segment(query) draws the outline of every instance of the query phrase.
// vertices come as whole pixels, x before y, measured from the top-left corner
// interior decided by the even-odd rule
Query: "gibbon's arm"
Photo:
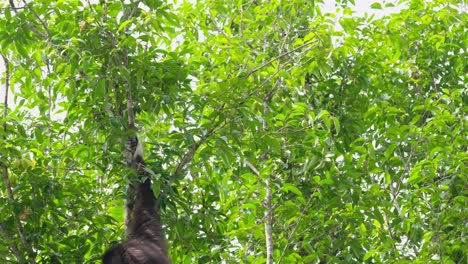
[[[127,141],[127,157],[131,158],[129,166],[136,170],[138,177],[137,181],[128,187],[133,189],[136,197],[128,202],[132,206],[126,208],[131,210],[129,220],[126,231],[129,240],[125,243],[116,245],[107,250],[102,259],[104,264],[141,264],[145,263],[164,264],[171,264],[169,259],[159,212],[159,203],[156,199],[151,188],[151,177],[146,171],[143,156],[142,146],[137,137],[129,137]],[[131,197],[126,198],[131,200]]]
[[[143,158],[142,145],[139,141],[134,153],[134,161],[136,164],[138,176],[136,199],[134,210],[133,223],[130,224],[130,238],[138,237],[139,238],[144,238],[158,245],[167,256],[167,247],[165,243],[164,234],[160,217],[160,210],[159,201],[156,200],[151,187],[152,183],[151,180],[151,176],[145,169],[146,165]]]

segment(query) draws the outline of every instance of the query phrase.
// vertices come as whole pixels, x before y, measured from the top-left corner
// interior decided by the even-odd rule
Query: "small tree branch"
[[[16,8],[17,9],[15,5],[13,0],[9,0],[9,3],[13,11],[16,12]]]
[[[127,106],[128,122],[128,126],[130,129],[135,128],[135,122],[134,103],[132,93],[132,88],[131,83],[128,79],[126,82],[126,92]],[[133,6],[130,11],[124,13],[124,21],[132,18],[136,11],[140,2],[141,1],[137,1]],[[123,50],[123,59],[122,63],[128,71],[129,69],[128,58],[128,52],[127,50]],[[125,35],[129,35],[125,33],[127,26],[124,30]]]
[[[3,118],[5,119],[8,115],[8,98],[10,83],[10,79],[9,62],[7,58],[2,54],[1,55],[4,61],[5,69],[5,90],[4,105]],[[5,133],[7,131],[7,127],[6,120],[3,124],[3,129]]]
[[[311,202],[314,196],[315,190],[314,191],[311,195],[306,204],[303,211],[302,211],[300,216],[299,216],[295,222],[296,222],[296,224],[291,232],[288,233],[288,236],[286,244],[282,251],[282,252],[278,261],[278,263],[281,263],[282,260],[285,255],[286,251],[289,246],[291,242],[292,237],[294,236],[299,226],[299,224],[302,220],[303,218],[306,214],[307,209],[308,209]]]
[[[216,129],[220,124],[221,123],[218,123],[204,135],[200,138],[200,140],[191,147],[184,155],[181,161],[178,165],[175,171],[175,175],[179,175],[187,164],[188,164],[196,152],[203,143],[213,134]]]
[[[270,74],[262,83],[258,85],[250,92],[248,94],[245,98],[246,99],[250,97],[256,93],[267,84],[283,69],[288,70],[294,67],[294,58],[291,58],[286,61],[278,66],[274,73]],[[269,97],[271,97],[276,90],[275,87],[269,91],[268,96]],[[306,52],[314,48],[315,48],[315,46],[307,49],[301,52]],[[290,52],[285,53],[289,55]],[[278,58],[283,55],[283,54],[277,57]]]
[[[247,78],[254,73],[269,65],[275,61],[296,51],[303,48],[304,47],[318,42],[315,40],[311,40],[297,47],[296,48],[281,54],[275,57],[259,66],[256,67],[249,72],[244,78]]]
[[[273,219],[272,215],[273,211],[272,206],[272,195],[270,183],[270,179],[267,179],[266,184],[266,196],[264,202],[266,208],[265,219],[266,219],[265,224],[266,249],[267,251],[267,259],[266,263],[269,264],[273,264],[273,252],[274,248],[273,243],[273,237],[272,233]]]
[[[3,58],[5,66],[5,94],[4,101],[3,118],[6,119],[8,115],[8,96],[10,89],[10,68],[9,61],[4,54],[1,54],[2,59]],[[25,237],[22,224],[19,218],[14,214],[14,210],[12,210],[15,219],[17,231],[20,238],[24,247],[26,248],[32,262],[35,260],[32,258],[33,254],[30,247],[28,242]],[[14,197],[8,173],[8,168],[6,164],[2,162],[1,164],[2,170],[2,179],[4,183],[7,193],[9,199],[13,201]],[[2,126],[3,126],[4,137],[6,137],[7,127],[6,121],[4,121]],[[19,261],[24,260],[22,256],[17,260]],[[15,244],[12,248],[18,248]]]
[[[181,161],[178,165],[175,171],[175,175],[179,175],[187,164],[188,164],[191,159],[198,149],[210,136],[214,134],[214,133],[219,127],[223,127],[225,125],[221,126],[222,121],[218,121],[206,134],[201,137],[199,141],[192,146],[184,155]],[[219,113],[211,119],[210,123],[214,123],[215,121],[219,116],[219,114],[225,106],[225,104],[223,104],[215,110]]]
[[[49,40],[50,32],[46,23],[40,17],[30,5],[24,0],[22,0],[23,3],[28,9],[36,18],[42,25],[46,33],[45,37]],[[11,0],[10,3],[11,5]]]
[[[273,232],[272,228],[273,224],[273,220],[272,213],[273,215],[272,201],[271,178],[271,173],[265,181],[265,187],[266,195],[264,200],[264,204],[266,209],[265,218],[266,219],[265,224],[265,232],[267,257],[266,264],[274,264],[273,257],[274,246],[273,243]],[[263,129],[265,133],[268,132],[268,128],[267,117],[269,113],[269,104],[271,100],[273,93],[274,88],[272,88],[272,91],[266,91],[263,100]],[[269,155],[267,152],[263,154],[263,159],[262,157],[263,162],[267,162]]]
[[[131,86],[129,82],[127,80],[126,91],[127,106],[128,124],[128,128],[132,129],[135,128],[135,117],[133,109],[134,102],[133,104],[133,99],[131,91]]]
[[[16,257],[19,262],[22,263],[24,262],[24,259],[17,246],[18,245],[13,244],[9,244],[11,245],[8,245],[9,249]],[[0,224],[0,231],[8,242],[13,240],[13,238],[11,234],[5,229],[1,223]]]
[[[50,41],[50,40],[47,35],[41,32],[33,26],[27,21],[26,22],[26,23],[34,33],[38,35],[42,38],[47,40],[54,46]],[[11,10],[16,14],[18,13],[18,10],[27,8],[29,7],[26,7],[16,8],[14,4],[13,0],[9,0],[9,2]]]
[[[260,176],[260,173],[258,169],[252,164],[247,160],[244,160],[244,162],[252,171],[256,176]]]

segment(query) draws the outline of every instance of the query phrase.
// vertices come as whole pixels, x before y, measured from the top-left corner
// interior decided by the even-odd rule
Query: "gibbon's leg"
[[[126,205],[126,232],[128,241],[123,244],[116,245],[107,250],[103,257],[103,263],[108,264],[112,263],[115,264],[121,263],[136,264],[142,263],[169,264],[171,263],[169,259],[159,212],[159,203],[156,199],[151,188],[151,178],[145,169],[145,163],[143,158],[141,145],[137,137],[129,137],[127,144],[127,151],[129,151],[131,163],[128,164],[138,173],[137,180],[129,186],[129,190],[132,189],[134,196],[127,198]]]

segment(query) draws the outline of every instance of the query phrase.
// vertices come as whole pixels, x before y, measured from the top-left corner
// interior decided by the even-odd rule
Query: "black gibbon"
[[[129,186],[129,193],[133,192],[134,195],[127,195],[126,206],[126,229],[127,239],[126,243],[114,245],[105,252],[102,258],[103,264],[170,264],[162,226],[160,219],[160,212],[159,204],[154,195],[151,186],[151,179],[145,168],[141,144],[136,136],[128,137],[126,153],[128,165],[135,170],[138,176],[137,180]]]

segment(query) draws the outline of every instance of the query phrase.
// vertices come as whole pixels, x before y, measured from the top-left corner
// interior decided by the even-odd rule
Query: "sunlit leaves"
[[[127,121],[126,88],[132,91],[139,132],[144,139],[155,192],[162,195],[163,217],[174,263],[265,263],[265,203],[267,178],[272,192],[274,260],[279,263],[429,262],[441,259],[446,263],[466,263],[467,255],[461,234],[465,233],[467,152],[466,119],[466,15],[444,1],[409,1],[408,8],[381,18],[356,16],[350,6],[355,1],[337,1],[343,13],[323,15],[311,1],[204,1],[179,3],[172,7],[160,1],[141,1],[136,8],[132,2],[109,1],[89,6],[83,1],[31,1],[30,5],[42,21],[26,8],[13,11],[7,6],[0,14],[0,51],[10,59],[14,102],[7,118],[7,131],[2,133],[1,157],[9,167],[15,200],[4,198],[0,212],[3,226],[13,238],[0,241],[0,251],[8,252],[10,246],[18,242],[15,219],[23,221],[36,262],[67,262],[94,263],[107,245],[123,238],[122,206],[127,177],[120,157],[121,141]],[[371,8],[384,10],[392,4],[368,3]],[[8,260],[15,260],[14,254],[8,253]],[[186,156],[187,162],[175,173]]]

